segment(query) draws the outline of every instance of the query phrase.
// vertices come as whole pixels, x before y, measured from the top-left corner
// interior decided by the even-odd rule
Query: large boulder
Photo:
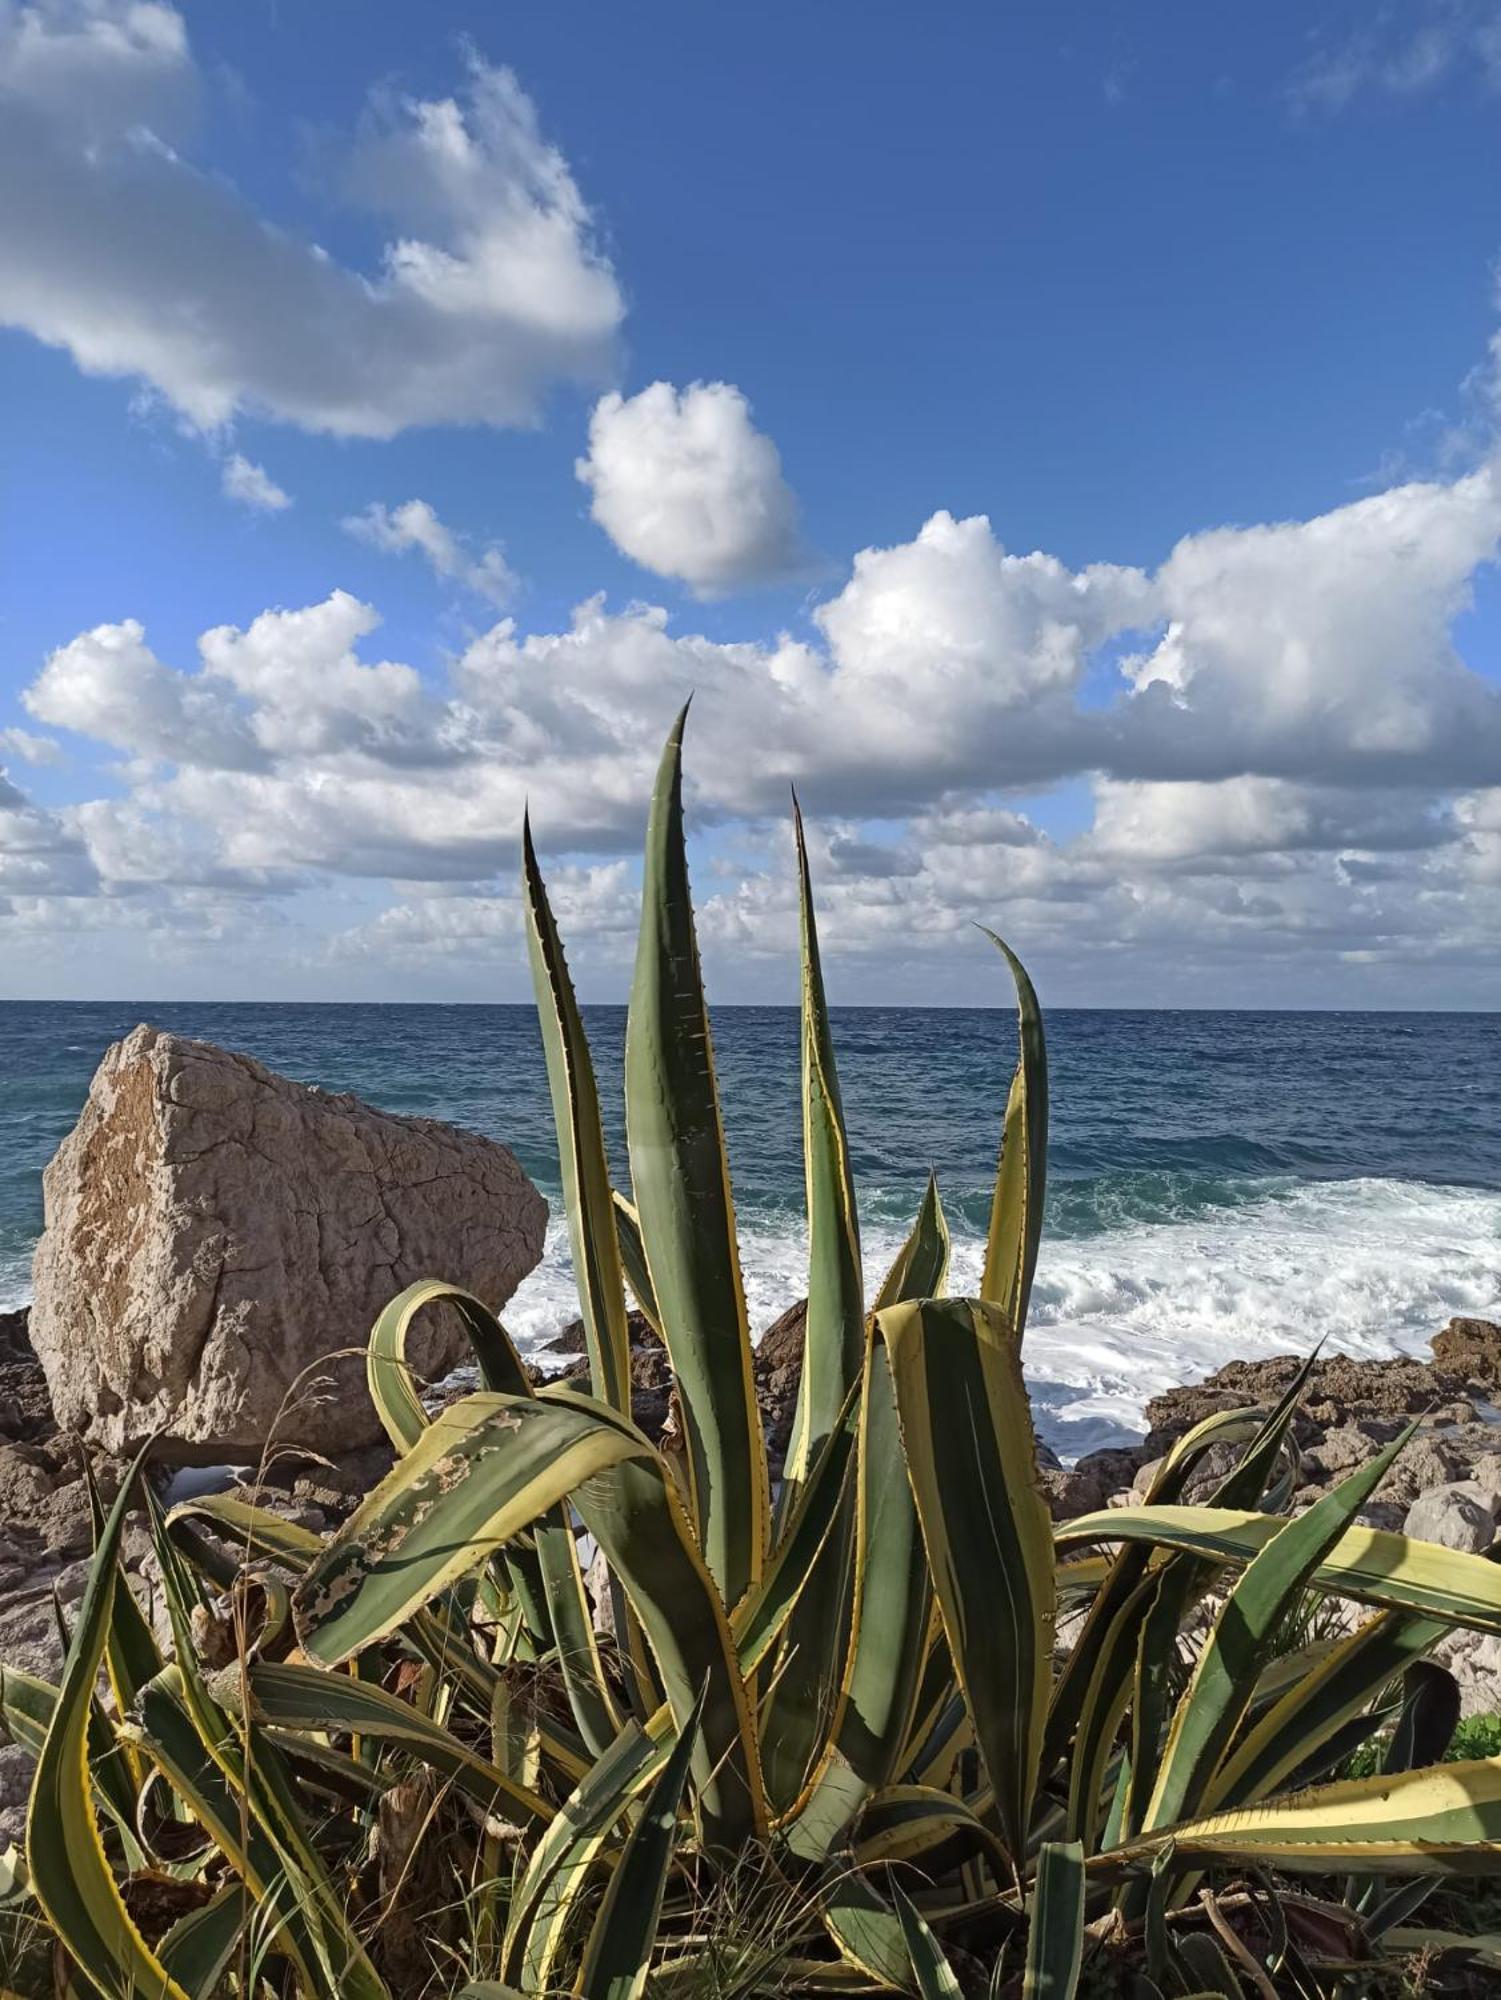
[[[179,1458],[250,1460],[269,1440],[331,1454],[374,1442],[382,1435],[356,1358],[380,1309],[402,1288],[423,1276],[451,1279],[498,1309],[541,1256],[547,1206],[507,1148],[438,1121],[385,1114],[348,1095],[331,1095],[281,1077],[246,1056],[141,1026],[105,1054],[81,1117],[44,1173],[45,1231],[35,1254],[30,1339],[44,1370],[58,1421],[116,1453],[161,1430]],[[443,1372],[467,1355],[458,1323],[430,1310],[413,1341],[413,1361],[423,1373]]]

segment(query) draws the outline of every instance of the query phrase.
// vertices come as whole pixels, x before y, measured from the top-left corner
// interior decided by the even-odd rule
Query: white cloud
[[[224,461],[221,479],[222,489],[226,497],[255,511],[270,512],[284,511],[293,504],[292,497],[271,478],[263,467],[234,452]]]
[[[20,727],[0,727],[0,756],[10,754],[32,765],[56,764],[62,762],[62,752],[54,739],[39,736]]]
[[[576,463],[577,476],[592,491],[592,516],[626,555],[658,575],[679,579],[703,596],[786,577],[802,566],[795,497],[784,481],[775,443],[754,428],[748,403],[738,389],[726,383],[696,383],[680,392],[660,380],[629,399],[613,393],[601,398],[591,417],[588,455]]]
[[[1337,40],[1320,40],[1287,81],[1284,96],[1297,114],[1337,114],[1364,94],[1401,100],[1432,90],[1455,75],[1477,80],[1490,89],[1501,87],[1501,11],[1492,0],[1410,0],[1407,8],[1371,10],[1372,18],[1353,33]]]
[[[381,503],[370,503],[362,513],[345,518],[342,525],[348,533],[387,553],[421,552],[438,578],[455,582],[499,608],[509,603],[517,590],[517,578],[507,562],[502,545],[492,542],[472,553],[466,538],[442,522],[429,502],[414,498],[390,510]]]
[[[809,811],[830,958],[868,960],[887,984],[924,952],[956,952],[970,919],[999,920],[1052,963],[1084,964],[1083,940],[1159,982],[1164,962],[1191,978],[1254,962],[1260,998],[1277,1000],[1272,967],[1494,962],[1501,953],[1501,692],[1460,657],[1453,631],[1501,537],[1501,501],[1489,469],[1452,482],[1405,486],[1310,520],[1188,536],[1155,571],[1007,552],[984,519],[935,514],[907,544],[863,551],[799,636],[733,641],[677,630],[665,610],[586,599],[563,629],[526,631],[503,617],[431,676],[378,653],[376,609],[346,593],[206,631],[183,667],[159,659],[137,621],[94,628],[53,652],[24,698],[33,716],[125,755],[123,794],[5,823],[0,842],[35,893],[201,899],[281,899],[341,881],[395,883],[390,910],[354,923],[344,956],[478,965],[514,946],[513,868],[524,801],[549,852],[569,856],[572,906],[594,976],[619,982],[630,953],[631,854],[669,716],[694,692],[688,783],[695,826],[718,829],[704,913],[706,941],[742,966],[788,949],[796,915],[782,826],[789,778]],[[1031,801],[1069,779],[1068,838]]]
[[[513,74],[472,56],[458,97],[386,100],[372,107],[335,180],[387,230],[377,268],[358,270],[257,212],[228,184],[195,168],[182,148],[199,84],[182,17],[173,7],[134,0],[0,0],[0,321],[68,351],[85,372],[142,380],[194,426],[213,431],[245,411],[337,435],[386,438],[412,425],[532,423],[550,381],[597,382],[607,370],[624,306],[567,161],[542,136],[534,107]]]

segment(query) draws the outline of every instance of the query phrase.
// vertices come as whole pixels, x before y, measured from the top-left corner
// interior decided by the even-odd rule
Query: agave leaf
[[[149,1445],[128,1470],[100,1537],[75,1622],[53,1713],[38,1755],[27,1816],[27,1853],[31,1886],[61,1944],[88,1981],[102,1993],[128,2000],[188,2000],[186,1995],[132,1921],[106,1859],[94,1811],[88,1767],[88,1746],[94,1684],[102,1663],[118,1578],[117,1555],[125,1519]]]
[[[98,1803],[132,1844],[135,1839],[136,1790],[113,1728],[96,1703],[91,1703],[87,1731],[87,1760]],[[11,1739],[35,1757],[39,1755],[54,1717],[59,1690],[50,1683],[12,1668],[0,1666],[0,1722]]]
[[[981,1285],[981,1296],[999,1307],[1011,1326],[1014,1340],[1020,1342],[1025,1326],[1041,1232],[1045,1194],[1048,1121],[1047,1059],[1042,1019],[1033,985],[1015,952],[993,931],[985,930],[1011,969],[1017,995],[1020,1053],[1008,1098]]]
[[[834,1866],[824,1892],[824,1923],[843,1960],[878,1986],[910,1991],[915,1987],[910,1955],[899,1915],[882,1898],[868,1878],[850,1866]]]
[[[1205,1797],[1205,1806],[1220,1809],[1265,1796],[1279,1788],[1348,1723],[1363,1712],[1386,1684],[1443,1638],[1451,1628],[1445,1621],[1418,1618],[1399,1612],[1382,1612],[1369,1619],[1299,1678],[1257,1718],[1219,1769]]]
[[[830,1435],[862,1368],[864,1345],[863,1283],[856,1205],[822,974],[802,816],[794,797],[802,950],[801,1042],[805,1178],[809,1231],[809,1269],[803,1365],[785,1469],[785,1504],[791,1504],[820,1447]]]
[[[435,1280],[422,1280],[407,1287],[388,1304],[376,1319],[366,1350],[367,1382],[374,1407],[398,1455],[411,1450],[430,1422],[414,1386],[414,1372],[406,1354],[410,1329],[424,1308],[444,1304],[459,1316],[475,1353],[484,1387],[504,1393],[525,1394],[531,1389],[527,1374],[502,1324],[476,1296],[461,1287]]]
[[[449,1405],[327,1545],[300,1583],[293,1600],[302,1646],[315,1663],[334,1666],[394,1631],[418,1608],[512,1537],[569,1497],[620,1579],[653,1650],[672,1712],[682,1728],[707,1675],[710,1689],[694,1763],[696,1802],[712,1845],[734,1846],[766,1822],[755,1740],[727,1619],[659,1454],[619,1415],[581,1399],[534,1399],[481,1392]]]
[[[1012,1322],[1002,1307],[977,1300],[929,1300],[888,1308],[875,1320],[891,1362],[907,1465],[947,1639],[992,1787],[1005,1844],[1016,1867],[1021,1866],[1038,1769],[1050,1682],[1056,1607],[1049,1514],[1037,1480],[1034,1435]]]
[[[705,1690],[679,1739],[652,1784],[641,1813],[614,1868],[587,1945],[576,1990],[588,2000],[639,2000],[644,1993],[669,1870],[679,1831],[679,1815],[693,1747],[700,1722]]]
[[[650,1280],[683,1409],[692,1507],[705,1561],[727,1605],[734,1606],[759,1577],[770,1534],[765,1448],[752,1379],[751,1350],[707,1011],[704,1000],[684,846],[681,795],[681,744],[685,710],[669,735],[653,797],[645,855],[641,930],[627,1024],[625,1070],[628,1148],[633,1189]]]
[[[861,1414],[854,1555],[854,1609],[842,1676],[831,1658],[827,1683],[834,1696],[825,1745],[810,1780],[788,1810],[788,1840],[793,1851],[806,1860],[824,1860],[843,1839],[853,1818],[870,1794],[896,1778],[914,1721],[930,1627],[931,1595],[923,1542],[903,1453],[889,1354],[871,1321],[868,1331]],[[765,1726],[767,1732],[782,1726],[775,1699]],[[880,1904],[889,1938],[899,1935],[893,1915]]]
[[[962,1989],[937,1939],[915,1906],[894,1880],[891,1884],[891,1893],[921,2000],[963,2000]]]
[[[139,1606],[117,1556],[117,1583],[106,1642],[106,1667],[118,1714],[126,1715],[139,1689],[159,1671],[163,1661],[152,1627]],[[96,1549],[104,1532],[107,1517],[88,1456],[83,1453],[83,1465],[93,1521],[94,1540]]]
[[[221,1990],[223,1979],[233,1960],[248,1921],[250,1905],[243,1883],[232,1882],[216,1894],[212,1901],[178,1919],[163,1938],[159,1954],[175,1979],[197,2000],[209,2000]]]
[[[1311,1588],[1376,1606],[1412,1611],[1481,1632],[1501,1634],[1501,1568],[1478,1556],[1356,1525],[1348,1528],[1311,1578]],[[1161,1548],[1184,1550],[1220,1565],[1244,1566],[1287,1524],[1284,1517],[1218,1507],[1142,1506],[1108,1510],[1054,1526],[1054,1544],[1062,1553],[1091,1542],[1138,1542]]]
[[[544,1990],[582,1887],[621,1814],[666,1762],[671,1748],[630,1723],[608,1752],[592,1766],[540,1836],[511,1901],[505,1936],[503,1972],[529,1992]]]
[[[250,1666],[245,1679],[257,1718],[283,1729],[367,1736],[382,1743],[399,1742],[486,1809],[523,1822],[547,1823],[555,1810],[534,1791],[516,1781],[414,1705],[388,1693],[376,1684],[319,1668],[258,1661]]]
[[[904,1300],[940,1296],[945,1292],[950,1256],[950,1235],[935,1176],[930,1172],[919,1211],[912,1229],[879,1290],[873,1309],[877,1311]]]
[[[639,1218],[633,1204],[616,1189],[612,1194],[621,1262],[637,1306],[659,1337],[663,1338],[660,1314],[652,1287],[641,1237]]]
[[[1212,1814],[1144,1835],[1094,1859],[1089,1866],[1107,1872],[1150,1855],[1158,1845],[1171,1842],[1180,1861],[1222,1860],[1325,1875],[1354,1867],[1368,1873],[1472,1875],[1501,1873],[1501,1757],[1328,1784],[1280,1799]]]
[[[523,822],[523,883],[530,959],[553,1109],[572,1254],[594,1395],[629,1415],[631,1395],[629,1341],[620,1250],[593,1063],[563,949],[534,850],[528,816]]]
[[[1082,1965],[1085,1906],[1085,1871],[1082,1845],[1075,1843],[1044,1842],[1038,1853],[1035,1885],[1030,1902],[1027,1954],[1021,2000],[1074,2000]]]
[[[999,1844],[972,1804],[948,1792],[924,1784],[910,1783],[888,1787],[873,1795],[859,1819],[855,1856],[861,1867],[868,1869],[876,1864],[912,1861],[958,1839],[970,1848],[978,1847],[1000,1856]]]
[[[1272,1654],[1279,1631],[1302,1590],[1385,1475],[1410,1436],[1411,1428],[1275,1535],[1239,1575],[1200,1652],[1193,1675],[1175,1713],[1144,1824],[1149,1830],[1183,1818],[1198,1809],[1253,1695],[1257,1678]]]

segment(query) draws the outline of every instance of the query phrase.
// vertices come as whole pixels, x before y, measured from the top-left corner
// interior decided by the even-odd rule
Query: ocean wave
[[[1140,1218],[1084,1236],[1045,1234],[1027,1339],[1026,1370],[1044,1436],[1067,1458],[1142,1434],[1146,1401],[1166,1388],[1202,1378],[1231,1359],[1309,1350],[1318,1343],[1365,1358],[1424,1353],[1432,1335],[1455,1313],[1495,1314],[1501,1307],[1501,1193],[1367,1177],[1336,1182],[1266,1184],[1164,1219]],[[752,1221],[741,1228],[742,1259],[753,1327],[759,1331],[802,1294],[805,1250],[800,1228],[786,1221],[769,1228]],[[542,1265],[525,1282],[503,1315],[522,1348],[533,1352],[577,1311],[563,1227],[553,1225]],[[976,1288],[984,1249],[979,1231],[955,1223],[952,1290]],[[867,1276],[873,1290],[901,1243],[903,1230],[877,1220],[863,1235]]]

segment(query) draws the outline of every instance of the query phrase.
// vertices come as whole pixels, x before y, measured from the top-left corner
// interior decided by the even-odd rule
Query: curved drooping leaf
[[[1355,1524],[1347,1529],[1310,1580],[1313,1588],[1376,1606],[1410,1611],[1483,1632],[1501,1635],[1501,1568],[1478,1556]],[[1246,1565],[1286,1523],[1285,1517],[1217,1507],[1142,1506],[1113,1509],[1056,1525],[1054,1543],[1061,1552],[1093,1542],[1140,1542],[1164,1549],[1183,1550],[1222,1565]]]
[[[95,1988],[120,2000],[187,2000],[187,1996],[133,1922],[107,1862],[94,1811],[87,1755],[94,1686],[104,1657],[114,1594],[118,1583],[117,1554],[125,1520],[149,1445],[128,1470],[101,1534],[76,1617],[53,1713],[38,1755],[27,1814],[27,1855],[31,1886],[61,1944]]]
[[[480,1392],[447,1407],[324,1549],[298,1585],[293,1605],[304,1650],[317,1664],[336,1665],[396,1630],[411,1614],[567,1497],[603,1549],[641,1622],[679,1728],[708,1677],[709,1691],[694,1761],[695,1797],[711,1845],[734,1846],[766,1822],[756,1745],[728,1622],[660,1455],[626,1421],[585,1399],[535,1399]]]
[[[437,1280],[421,1280],[405,1288],[385,1307],[375,1321],[366,1350],[367,1381],[372,1401],[390,1440],[399,1454],[411,1450],[431,1421],[414,1387],[414,1372],[407,1356],[407,1340],[418,1315],[431,1306],[444,1306],[458,1315],[473,1349],[484,1387],[507,1394],[529,1394],[530,1380],[502,1324],[476,1296],[461,1287]]]
[[[523,885],[529,952],[556,1130],[570,1243],[594,1395],[629,1415],[631,1403],[629,1340],[619,1240],[593,1063],[560,938],[533,847],[529,817],[523,817]]]
[[[1006,959],[1016,987],[1020,1050],[1007,1104],[980,1291],[982,1297],[998,1306],[1012,1327],[1014,1340],[1020,1341],[1025,1327],[1042,1226],[1045,1197],[1048,1124],[1047,1057],[1041,1012],[1032,983],[1018,957],[996,933],[987,929],[985,933]]]
[[[1050,1690],[1056,1600],[1049,1512],[1037,1481],[1035,1440],[1012,1322],[1003,1308],[984,1300],[922,1300],[881,1311],[875,1322],[890,1358],[906,1461],[944,1628],[992,1788],[1006,1846],[1018,1870],[1024,1855]]]
[[[690,894],[682,823],[681,746],[685,709],[668,738],[654,791],[644,862],[641,928],[628,1016],[625,1058],[626,1123],[632,1187],[648,1271],[683,1410],[693,1511],[708,1570],[731,1608],[758,1579],[769,1540],[769,1502],[764,1444],[752,1377],[750,1343],[728,1168]]]

